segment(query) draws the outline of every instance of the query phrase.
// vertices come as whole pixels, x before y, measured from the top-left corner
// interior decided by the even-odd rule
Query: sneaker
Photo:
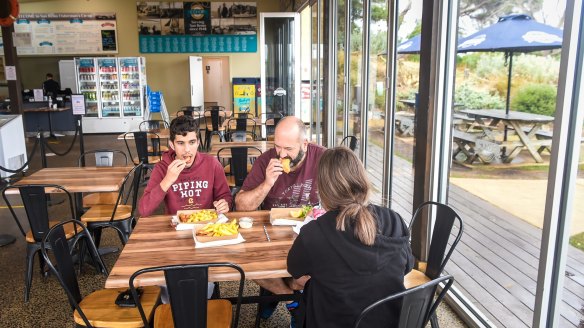
[[[261,310],[260,311],[260,316],[262,319],[266,319],[270,318],[276,309],[279,303],[280,302],[273,302],[271,303],[260,303]]]
[[[295,328],[295,311],[298,306],[298,302],[296,301],[294,301],[294,302],[286,304],[286,307],[290,314],[291,319],[290,320],[290,328]]]

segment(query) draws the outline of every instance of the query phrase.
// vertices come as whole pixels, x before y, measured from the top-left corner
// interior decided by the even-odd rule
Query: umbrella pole
[[[513,56],[513,52],[506,52],[506,57],[507,55],[509,60],[508,65],[508,76],[507,87],[506,102],[505,113],[509,115],[510,105],[510,98],[511,86],[512,68]],[[505,125],[504,128],[504,141],[507,141],[507,125]],[[506,147],[502,147],[502,156],[505,157],[506,155]]]

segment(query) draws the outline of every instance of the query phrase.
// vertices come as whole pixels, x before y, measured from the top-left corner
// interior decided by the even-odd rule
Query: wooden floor
[[[455,276],[455,284],[495,326],[516,328],[532,326],[538,267],[539,250],[542,231],[507,212],[502,210],[458,187],[450,184],[449,203],[461,216],[465,225],[462,239],[446,267],[446,271]],[[568,255],[560,323],[559,327],[584,327],[584,252],[570,246]],[[412,212],[413,173],[412,164],[402,158],[394,157],[393,187],[391,207],[409,222]],[[367,169],[376,191],[373,198],[376,203],[380,201],[382,170],[382,149],[369,143]]]

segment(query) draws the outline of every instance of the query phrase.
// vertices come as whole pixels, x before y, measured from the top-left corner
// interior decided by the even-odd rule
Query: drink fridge
[[[78,92],[85,95],[87,113],[83,119],[83,128],[85,133],[116,133],[137,130],[145,109],[144,95],[146,84],[145,61],[143,57],[103,57],[99,58],[76,58],[75,62],[77,79],[79,88]]]

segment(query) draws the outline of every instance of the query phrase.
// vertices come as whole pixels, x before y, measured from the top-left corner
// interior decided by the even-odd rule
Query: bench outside
[[[471,164],[478,160],[482,163],[488,164],[494,161],[500,152],[500,143],[482,139],[479,134],[474,134],[457,130],[453,130],[453,141],[457,146],[457,148],[453,150],[453,160],[457,160],[457,155],[462,152],[466,157],[463,163]]]

